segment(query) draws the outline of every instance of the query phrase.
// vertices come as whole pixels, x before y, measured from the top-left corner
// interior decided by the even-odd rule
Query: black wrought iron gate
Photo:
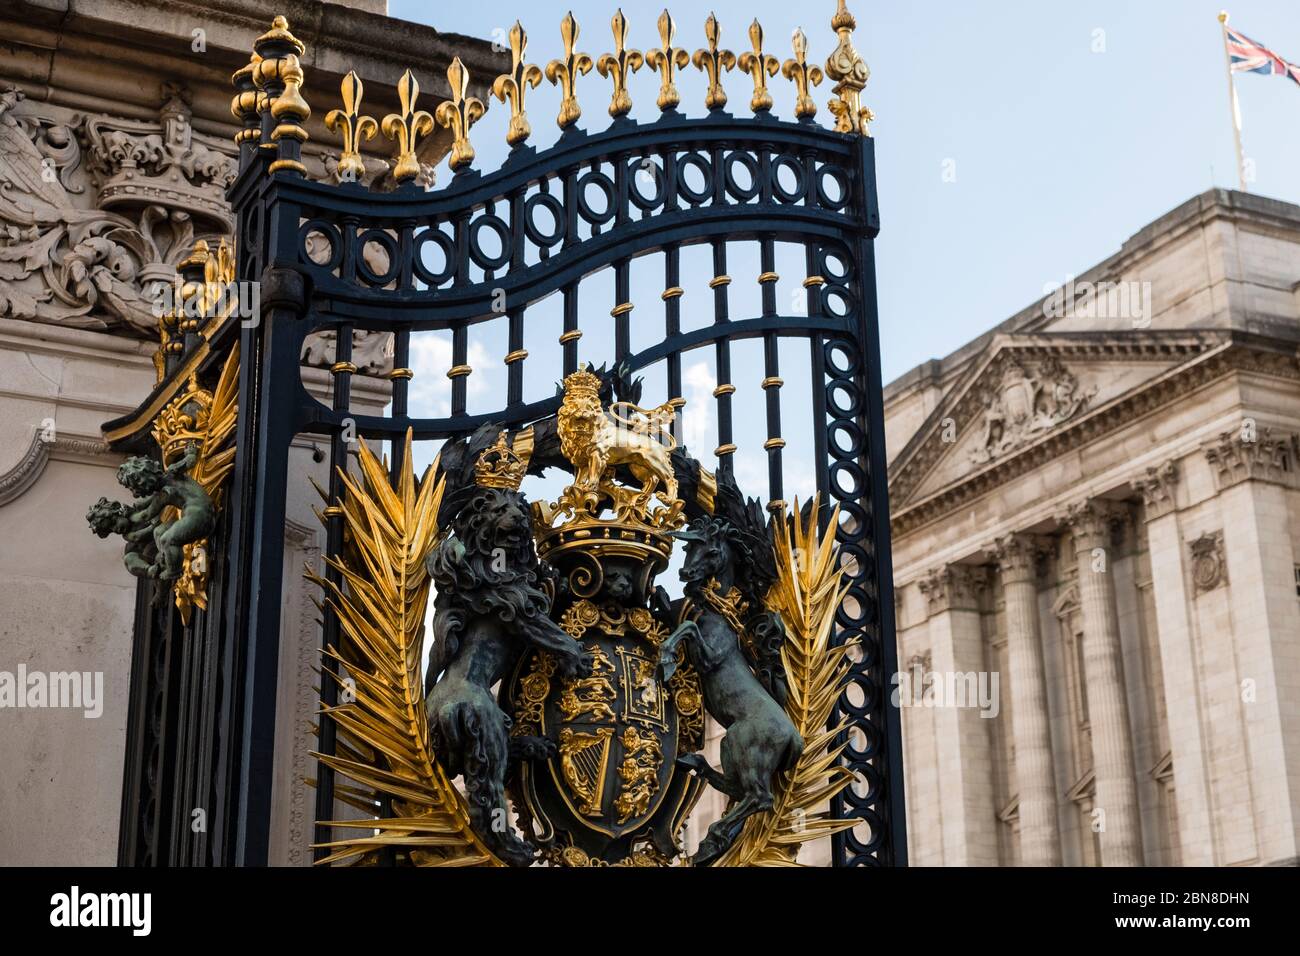
[[[237,216],[238,280],[260,284],[261,319],[242,328],[237,462],[230,490],[221,580],[214,588],[230,645],[232,687],[216,728],[231,774],[231,829],[213,862],[264,863],[268,857],[286,498],[301,477],[288,472],[290,442],[304,432],[328,440],[332,501],[342,493],[334,465],[345,463],[351,436],[392,441],[411,429],[417,442],[461,436],[486,422],[518,427],[555,411],[559,399],[526,400],[526,384],[537,377],[551,383],[579,366],[581,337],[598,322],[612,323],[612,353],[581,357],[645,370],[648,388],[671,398],[683,395],[683,358],[700,349],[714,360],[717,449],[691,449],[725,473],[736,453],[732,349],[743,340],[761,341],[768,494],[773,503],[786,499],[785,437],[790,429],[811,429],[816,491],[842,510],[838,537],[851,587],[838,616],[839,640],[861,640],[839,708],[852,724],[843,760],[859,778],[833,808],[865,825],[835,836],[835,865],[905,863],[898,711],[890,702],[889,679],[896,670],[873,244],[878,230],[874,146],[858,96],[866,77],[848,64],[836,89],[837,130],[817,126],[801,98],[798,122],[777,121],[764,106],[751,119],[730,115],[714,100],[704,118],[689,117],[670,104],[652,124],[619,116],[601,133],[569,125],[554,146],[539,152],[519,142],[499,170],[484,175],[463,164],[443,188],[427,191],[410,181],[381,193],[357,183],[312,182],[302,175],[292,103],[302,75],[281,67],[247,75],[240,175],[230,194]],[[431,331],[450,335],[449,414],[433,418],[408,415],[412,336]],[[353,333],[363,330],[392,334],[391,404],[386,415],[357,415],[351,398]],[[471,328],[504,315],[507,335],[493,345],[507,368],[505,395],[489,412],[467,409]],[[531,309],[553,294],[562,300],[562,369],[537,364],[524,347]],[[308,394],[299,369],[304,339],[323,330],[334,332],[332,403],[324,405]],[[758,247],[762,306],[753,314],[735,314],[727,263],[740,243]],[[787,338],[805,342],[811,420],[782,417],[789,353],[778,346]],[[779,301],[777,259],[792,246],[801,251],[800,301]],[[662,286],[653,302],[633,299],[633,261],[648,256],[662,267]],[[710,250],[713,274],[706,288],[683,288],[683,253],[698,245]],[[472,106],[459,96],[444,121],[467,147]],[[320,768],[317,819],[332,818],[333,779]],[[294,47],[275,37],[258,47],[264,62],[286,63]],[[342,518],[327,511],[327,554],[342,548]],[[796,40],[795,83],[806,97],[809,71]],[[589,292],[602,272],[612,274],[612,298]],[[337,642],[339,622],[326,611],[323,643]],[[647,324],[659,331],[649,348],[632,348]],[[334,746],[329,720],[319,728],[322,751]],[[392,442],[393,470],[401,468],[401,440]],[[323,680],[323,703],[333,704],[334,682]],[[842,52],[850,28],[837,16]],[[419,135],[419,118],[406,117],[408,134]]]

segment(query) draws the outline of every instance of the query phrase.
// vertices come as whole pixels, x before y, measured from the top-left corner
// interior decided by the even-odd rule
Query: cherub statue
[[[101,538],[106,538],[111,534],[121,535],[126,542],[124,550],[124,564],[128,572],[137,577],[148,577],[157,555],[157,550],[153,538],[156,516],[152,498],[133,508],[102,496],[98,502],[88,510],[87,519],[92,531]]]
[[[158,552],[148,572],[148,576],[166,581],[176,580],[183,574],[184,546],[207,538],[215,528],[216,511],[210,496],[187,472],[198,462],[199,450],[197,443],[190,442],[181,457],[165,468],[153,458],[137,457],[129,459],[118,469],[118,481],[137,497],[148,501],[147,512],[156,522],[153,527],[153,542]],[[167,507],[175,508],[179,514],[170,521],[160,520]]]

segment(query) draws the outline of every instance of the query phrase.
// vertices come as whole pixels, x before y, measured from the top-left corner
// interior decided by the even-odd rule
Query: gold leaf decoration
[[[200,446],[197,459],[188,476],[202,487],[218,512],[223,507],[224,485],[234,466],[236,447],[231,439],[235,431],[238,415],[239,345],[235,343],[212,392],[200,386],[196,377],[191,378],[185,390],[166,406],[156,419],[152,433],[161,450],[163,465],[169,465],[184,454],[191,443]],[[174,601],[184,624],[188,625],[194,606],[206,611],[208,573],[207,538],[184,545],[181,576],[173,582]],[[179,509],[169,505],[159,519],[169,523],[179,517]]]
[[[394,489],[386,465],[360,443],[358,478],[341,472],[344,490],[340,503],[348,546],[342,555],[328,562],[342,577],[342,587],[309,572],[308,578],[323,588],[325,601],[339,618],[342,645],[323,651],[341,670],[325,676],[347,686],[347,700],[324,711],[338,726],[336,755],[314,754],[353,786],[335,788],[337,800],[366,813],[365,819],[321,821],[322,825],[359,832],[322,845],[330,851],[319,863],[373,866],[386,848],[397,851],[398,862],[432,866],[501,866],[471,831],[466,803],[433,755],[421,679],[424,626],[431,582],[424,563],[438,536],[437,515],[445,484],[432,481],[437,465],[431,466],[417,484],[412,467],[412,434],[407,430],[403,470]],[[376,808],[389,800],[392,815],[376,817]]]
[[[858,821],[832,818],[825,808],[828,801],[852,782],[852,772],[836,763],[845,745],[834,741],[846,729],[847,721],[828,729],[828,719],[844,685],[849,664],[846,654],[852,645],[831,646],[835,615],[847,589],[838,567],[838,549],[833,541],[838,527],[838,507],[819,541],[817,529],[818,501],[815,497],[806,523],[800,516],[798,501],[775,543],[778,577],[767,597],[768,608],[779,614],[787,631],[782,656],[790,689],[786,711],[805,741],[804,751],[794,768],[780,775],[774,788],[774,808],[750,817],[736,841],[716,866],[796,866],[800,845],[851,828]]]

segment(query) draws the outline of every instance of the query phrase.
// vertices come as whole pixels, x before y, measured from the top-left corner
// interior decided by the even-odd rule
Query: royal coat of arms
[[[826,802],[852,779],[834,760],[841,727],[827,724],[848,663],[833,639],[834,615],[842,595],[832,515],[819,535],[816,504],[794,517],[744,498],[730,476],[714,476],[677,444],[671,426],[680,400],[642,409],[639,380],[583,369],[565,378],[559,412],[516,432],[489,425],[448,447],[419,483],[407,469],[394,489],[383,466],[363,445],[360,478],[346,476],[343,509],[350,545],[336,562],[343,585],[318,579],[339,616],[344,646],[326,649],[358,692],[332,710],[341,746],[320,759],[356,784],[335,792],[366,816],[332,824],[362,831],[330,844],[329,863],[374,862],[381,851],[415,865],[795,865],[800,845],[852,825],[830,817]],[[682,828],[708,785],[727,795],[728,806],[689,858],[682,845]],[[573,476],[556,501],[528,502],[520,489],[526,476],[553,466]],[[679,545],[685,548],[682,597],[674,600],[659,581]],[[423,688],[418,678],[430,585],[434,596],[432,647]],[[723,727],[720,769],[702,755],[707,719]]]

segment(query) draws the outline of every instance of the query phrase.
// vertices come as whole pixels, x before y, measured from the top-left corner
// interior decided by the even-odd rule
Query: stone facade
[[[136,582],[123,570],[120,539],[98,540],[86,527],[85,511],[99,496],[122,497],[114,473],[124,456],[105,444],[100,426],[133,410],[155,388],[158,336],[153,299],[197,240],[226,236],[232,224],[223,192],[235,173],[230,74],[247,62],[253,41],[282,12],[307,46],[305,96],[314,107],[303,161],[314,178],[331,174],[339,140],[322,125],[323,114],[338,104],[341,76],[351,67],[365,80],[367,109],[381,116],[396,109],[395,83],[408,66],[420,73],[427,110],[449,95],[444,72],[454,49],[478,77],[494,76],[503,66],[488,44],[388,18],[383,0],[343,3],[208,0],[201,10],[154,0],[16,0],[0,6],[0,348],[0,644],[0,671],[75,671],[103,674],[103,715],[91,720],[75,709],[0,710],[0,759],[9,785],[0,789],[0,862],[8,864],[112,864],[116,859]],[[322,547],[308,477],[327,480],[310,437],[296,442],[290,467],[298,489],[287,514],[286,591],[278,718],[273,861],[308,865],[313,802],[307,785],[318,646],[312,592],[301,575]],[[316,340],[304,351],[304,382],[317,395],[328,394],[333,343]],[[382,336],[357,338],[352,360],[371,373],[392,367]],[[354,379],[354,408],[376,414],[388,398],[383,379]],[[419,157],[429,170],[449,149],[449,133],[427,138]],[[377,152],[366,157],[367,176],[382,182],[387,166]]]
[[[910,860],[919,865],[1295,865],[1300,837],[1300,228],[1300,206],[1217,189],[1197,197],[1138,232],[1110,259],[953,354],[917,368],[885,388],[900,659],[914,692],[901,695]],[[995,678],[992,706],[966,695],[919,694],[914,686],[973,688],[972,674]],[[987,586],[960,587],[973,576]]]

